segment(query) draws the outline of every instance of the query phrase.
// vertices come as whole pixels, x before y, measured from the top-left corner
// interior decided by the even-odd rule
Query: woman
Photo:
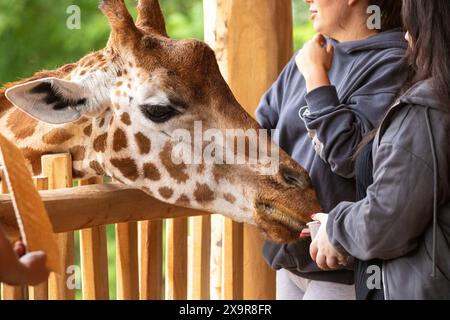
[[[367,190],[367,195],[360,202],[342,202],[327,215],[319,214],[314,219],[323,222],[320,231],[310,248],[311,256],[323,270],[334,269],[345,256],[350,255],[364,261],[379,259],[381,263],[365,267],[372,276],[364,283],[357,284],[357,290],[373,289],[369,299],[450,299],[450,24],[450,2],[446,0],[403,0],[403,18],[409,44],[407,57],[410,64],[411,74],[407,90],[390,110],[382,122],[373,143],[373,182]]]
[[[265,129],[276,129],[273,139],[308,171],[315,187],[323,210],[332,210],[340,201],[355,201],[354,164],[351,157],[364,136],[379,124],[383,115],[394,101],[405,81],[407,68],[402,61],[407,45],[401,29],[401,0],[305,0],[310,6],[314,27],[319,35],[305,45],[298,55],[290,61],[275,84],[263,97],[257,112],[257,120]],[[309,241],[302,240],[286,245],[278,245],[267,241],[264,247],[264,255],[267,261],[277,271],[277,299],[354,299],[353,274],[350,269],[323,273],[309,257]],[[367,27],[371,16],[367,13],[369,5],[378,5],[381,10],[381,30],[373,30]]]

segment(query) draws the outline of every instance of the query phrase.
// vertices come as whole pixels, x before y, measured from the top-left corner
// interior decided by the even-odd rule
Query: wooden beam
[[[264,93],[276,79],[293,54],[292,17],[292,0],[205,0],[205,12],[209,12],[205,22],[207,25],[205,34],[208,41],[215,49],[221,70],[237,99],[250,114],[254,115],[255,109]],[[261,254],[261,248],[263,240],[259,232],[250,226],[244,226],[244,299],[275,299],[275,274],[264,261]],[[224,245],[234,242],[224,240]],[[225,252],[230,251],[224,247]]]
[[[109,300],[108,267],[107,242],[106,226],[100,226],[88,229],[84,229],[80,231],[80,252],[82,271],[82,292],[83,300]],[[80,180],[79,186],[88,185],[103,184],[103,177],[96,177],[91,179]]]
[[[103,184],[45,191],[41,191],[40,194],[44,202],[55,232],[59,233],[110,224],[122,223],[132,221],[156,220],[209,214],[197,210],[178,207],[164,203],[147,195],[142,191],[124,185],[114,184]],[[9,233],[18,232],[13,206],[9,195],[0,195],[0,225]]]

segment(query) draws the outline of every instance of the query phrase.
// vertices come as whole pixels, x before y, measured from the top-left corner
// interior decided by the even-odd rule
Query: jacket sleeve
[[[366,198],[356,203],[343,202],[330,212],[327,227],[327,233],[332,244],[338,249],[364,261],[375,259],[390,260],[404,255],[415,249],[419,237],[424,231],[432,218],[433,188],[433,170],[425,161],[407,150],[401,146],[389,143],[381,143],[374,160],[374,182],[368,189]]]
[[[295,62],[295,55],[284,69],[277,80],[267,92],[263,96],[256,111],[256,118],[258,122],[263,128],[268,130],[275,129],[278,123],[280,111],[283,104],[283,102],[285,91],[288,86],[289,79],[296,67]]]
[[[345,178],[354,178],[354,163],[352,157],[357,147],[367,133],[376,127],[389,106],[393,103],[405,79],[404,65],[396,54],[378,62],[364,78],[359,80],[364,84],[349,97],[345,99],[345,103],[341,102],[335,87],[331,85],[320,87],[308,93],[306,97],[307,105],[301,112],[301,116],[306,125],[312,139],[316,152],[323,160],[329,164],[333,172]]]

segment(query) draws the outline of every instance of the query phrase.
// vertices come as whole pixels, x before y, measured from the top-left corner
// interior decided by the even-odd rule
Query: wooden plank
[[[207,21],[208,38],[216,52],[221,70],[237,99],[252,116],[263,94],[277,78],[282,69],[293,55],[292,18],[292,0],[212,0],[204,2],[209,10],[204,12],[214,12],[213,17],[209,17]],[[261,254],[262,238],[252,226],[244,226],[244,299],[273,299],[275,295],[275,274],[264,261]],[[253,79],[250,86],[248,79]],[[229,242],[225,241],[224,246]]]
[[[107,245],[106,226],[103,225],[89,229],[85,229],[81,230],[80,235],[81,264],[82,274],[82,286],[83,300],[109,300],[108,269],[108,262]],[[96,184],[103,184],[103,177],[95,177],[90,179],[82,179],[79,184],[80,186]]]
[[[45,282],[36,286],[29,286],[28,289],[29,296],[29,300],[48,300],[48,281],[45,281]],[[34,177],[33,180],[35,186],[37,190],[47,190],[48,188],[48,178],[43,176],[39,176],[41,177]]]
[[[235,222],[229,219],[225,219],[223,235],[223,247],[222,264],[223,268],[222,295],[223,299],[228,300],[243,300],[243,225]],[[259,280],[263,282],[263,279]]]
[[[163,300],[163,239],[163,221],[143,221],[139,223],[139,240],[140,282],[140,300]]]
[[[70,154],[58,154],[54,155],[46,155],[41,158],[42,168],[42,174],[48,177],[48,188],[50,189],[67,188],[72,187],[72,162]],[[67,273],[63,272],[62,276],[54,273],[50,273],[49,284],[49,300],[73,300],[75,297],[75,288],[70,287],[68,282],[69,278]],[[66,233],[61,233],[57,235],[61,262],[64,272],[68,267],[74,265],[74,232],[68,232]],[[61,209],[66,215],[65,210]]]
[[[2,284],[1,289],[1,294],[2,300],[26,300],[25,292],[23,287],[19,286],[11,286],[4,284]],[[0,193],[5,194],[9,192],[3,170],[2,169],[1,176]],[[15,239],[11,242],[13,242],[17,239]],[[14,216],[14,221],[15,219],[15,214]]]
[[[58,190],[42,191],[40,193],[48,212],[51,223],[55,232],[63,232],[88,228],[103,225],[121,223],[129,221],[141,221],[203,215],[207,214],[206,212],[174,206],[160,201],[147,195],[143,191],[119,184],[105,184]],[[0,204],[3,208],[0,212],[0,222],[8,234],[17,232],[17,224],[11,200],[9,195],[0,195]]]
[[[137,222],[131,222],[129,223],[116,224],[116,270],[117,292],[117,300],[139,300],[139,281],[138,258],[138,253]]]
[[[187,298],[187,252],[188,247],[187,240],[187,218],[180,218],[176,219],[171,219],[166,221],[166,295],[166,299],[171,300],[186,300]]]
[[[210,300],[210,278],[211,238],[211,215],[206,216],[202,216],[189,218],[190,222],[189,226],[190,230],[189,257],[189,273],[188,286],[189,290],[188,299],[193,300]]]

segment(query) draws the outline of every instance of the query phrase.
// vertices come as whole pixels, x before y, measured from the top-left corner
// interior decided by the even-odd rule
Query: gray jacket
[[[442,104],[434,93],[429,80],[417,84],[405,93],[390,110],[383,121],[373,146],[374,182],[368,189],[366,198],[358,202],[343,202],[330,212],[327,229],[330,240],[338,249],[362,260],[380,259],[384,261],[382,271],[384,290],[386,299],[450,299],[450,117],[449,112],[450,106]],[[436,218],[433,214],[434,198],[436,198]],[[436,272],[435,277],[430,276],[434,268]]]
[[[395,100],[406,79],[408,66],[402,61],[407,45],[402,30],[390,30],[363,40],[341,43],[327,39],[335,47],[333,62],[329,75],[332,85],[321,87],[307,93],[304,76],[298,71],[294,56],[272,87],[262,98],[256,114],[259,123],[266,129],[277,129],[272,139],[309,173],[323,210],[328,212],[342,201],[355,201],[354,165],[352,155],[365,134],[377,127],[383,116]],[[296,274],[310,279],[346,283],[353,283],[353,272],[344,270],[328,272],[322,272],[309,256],[310,241],[296,241],[289,244],[280,245],[267,241],[264,247],[264,255],[266,260],[273,269],[284,268]]]

